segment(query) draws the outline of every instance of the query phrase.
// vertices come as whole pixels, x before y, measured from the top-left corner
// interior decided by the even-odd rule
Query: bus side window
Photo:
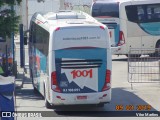
[[[137,6],[127,6],[125,7],[128,20],[132,22],[136,22],[136,23],[140,21],[138,19]]]
[[[148,21],[153,22],[159,22],[160,20],[160,4],[156,4],[158,5],[148,5],[147,7],[147,11]]]
[[[145,6],[138,6],[137,9],[138,14],[138,18],[139,22],[145,22],[147,20],[146,15],[147,17],[146,12],[145,8],[146,10]]]

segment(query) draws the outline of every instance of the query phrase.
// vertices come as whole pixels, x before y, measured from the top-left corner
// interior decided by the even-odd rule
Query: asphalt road
[[[152,84],[148,83],[144,84],[141,83],[137,84],[133,84],[133,89],[131,89],[131,85],[128,81],[128,73],[127,58],[124,56],[119,56],[119,57],[114,55],[113,57],[112,64],[112,99],[111,103],[105,105],[104,108],[89,107],[73,106],[64,107],[59,109],[46,109],[44,105],[44,101],[42,96],[39,94],[34,92],[33,87],[29,78],[29,74],[25,74],[24,77],[24,82],[23,86],[20,86],[22,83],[21,79],[17,79],[16,84],[17,82],[16,97],[16,107],[17,111],[50,111],[43,114],[51,114],[51,116],[60,117],[60,119],[69,119],[69,117],[93,117],[97,116],[97,117],[101,116],[101,117],[105,116],[105,117],[110,115],[110,111],[116,111],[117,106],[122,106],[124,111],[127,111],[128,106],[130,106],[134,107],[134,109],[130,111],[135,111],[140,112],[140,110],[137,110],[139,106],[141,107],[151,105],[151,110],[154,111],[160,111],[160,102],[159,104],[160,96],[160,84],[158,83]],[[33,120],[49,119],[52,119],[50,118],[33,118]],[[27,119],[19,117],[16,119],[20,120]],[[73,111],[78,111],[80,112],[74,112],[75,114],[74,113],[73,115]],[[72,112],[63,112],[65,111],[72,111]],[[22,75],[20,71],[19,77],[21,75]],[[84,111],[88,111],[89,112],[84,112]],[[96,112],[99,111],[101,112]]]

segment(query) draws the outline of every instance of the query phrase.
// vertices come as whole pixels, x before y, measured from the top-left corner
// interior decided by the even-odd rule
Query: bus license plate
[[[87,96],[77,96],[77,100],[86,100],[87,98]]]

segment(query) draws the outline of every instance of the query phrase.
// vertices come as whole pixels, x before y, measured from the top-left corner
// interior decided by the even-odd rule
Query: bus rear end
[[[59,27],[55,29],[52,50],[52,58],[49,64],[52,65],[51,76],[50,75],[51,83],[52,95],[51,99],[51,103],[56,105],[91,104],[103,104],[107,102],[110,102],[111,98],[111,53],[110,48],[109,37],[106,33],[108,32],[104,26],[74,26],[72,27]]]
[[[123,31],[120,31],[120,25],[119,8],[119,2],[115,1],[111,0],[113,1],[99,1],[98,0],[92,5],[92,9],[91,12],[92,16],[98,20],[100,22],[104,24],[108,27],[110,36],[111,44],[111,46],[114,52],[116,53],[113,54],[118,54],[114,50],[114,49],[116,50],[119,47],[125,44],[125,41]]]

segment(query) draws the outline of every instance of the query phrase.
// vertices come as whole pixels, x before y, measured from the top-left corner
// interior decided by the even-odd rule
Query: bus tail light
[[[124,44],[125,44],[125,39],[123,31],[120,31],[119,36],[119,41],[118,46],[120,46]]]
[[[106,70],[106,77],[104,85],[102,91],[106,91],[106,90],[110,89],[111,85],[110,87],[111,74],[111,71],[110,70]]]
[[[61,30],[60,29],[60,27],[58,27],[54,30],[57,31]]]
[[[109,32],[110,38],[112,38],[112,32],[111,31]]]
[[[104,26],[100,26],[100,28],[104,30],[105,29]]]
[[[56,72],[52,72],[51,75],[52,86],[51,87],[53,91],[57,92],[61,92],[61,91],[58,85],[56,74]]]

